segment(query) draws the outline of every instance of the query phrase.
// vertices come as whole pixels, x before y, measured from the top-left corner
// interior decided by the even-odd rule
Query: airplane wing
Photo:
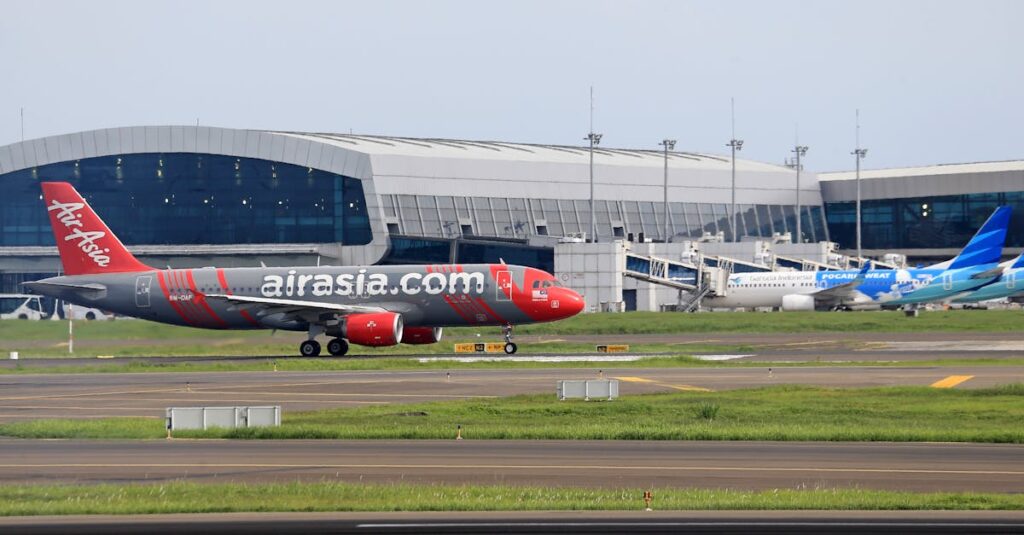
[[[814,297],[816,303],[832,306],[841,304],[850,301],[855,295],[856,289],[864,282],[866,274],[870,269],[872,264],[869,260],[858,273],[854,279],[848,282],[810,294]]]
[[[221,301],[235,305],[236,310],[254,310],[258,315],[283,314],[315,322],[321,313],[329,313],[335,316],[353,314],[382,312],[387,310],[380,307],[372,307],[356,305],[348,305],[314,301],[218,294],[203,294],[207,300]]]

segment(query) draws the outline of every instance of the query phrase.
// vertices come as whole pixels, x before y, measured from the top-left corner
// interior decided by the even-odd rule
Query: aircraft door
[[[953,285],[952,278],[952,274],[948,273],[944,273],[942,277],[943,290],[952,290]]]
[[[152,280],[152,276],[139,276],[136,281],[135,294],[136,306],[140,308],[146,308],[150,307],[150,293]]]
[[[1012,270],[1007,274],[1006,287],[1009,289],[1015,289],[1016,270]]]
[[[497,272],[496,279],[496,301],[510,301],[510,298],[512,290],[512,283],[511,272],[506,270]]]

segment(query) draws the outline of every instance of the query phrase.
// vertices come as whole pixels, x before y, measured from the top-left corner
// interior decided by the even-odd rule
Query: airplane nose
[[[566,290],[566,298],[563,302],[563,308],[566,313],[566,317],[574,316],[582,312],[585,307],[585,300],[580,294],[572,290]]]

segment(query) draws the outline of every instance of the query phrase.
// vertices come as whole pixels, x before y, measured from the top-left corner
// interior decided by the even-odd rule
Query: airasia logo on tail
[[[55,215],[57,219],[65,228],[69,230],[69,234],[64,237],[64,241],[72,242],[96,264],[101,267],[107,267],[112,259],[106,254],[111,251],[107,248],[102,248],[96,242],[106,236],[106,232],[83,230],[80,211],[85,207],[84,203],[71,202],[67,203],[62,203],[56,200],[52,200],[51,205],[47,207],[48,212],[58,211]]]

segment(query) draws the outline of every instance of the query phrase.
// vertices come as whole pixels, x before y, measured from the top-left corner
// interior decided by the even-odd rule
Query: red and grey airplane
[[[326,348],[331,355],[345,355],[351,343],[366,346],[437,343],[441,339],[443,326],[503,326],[506,353],[513,354],[518,348],[512,341],[512,325],[559,320],[578,314],[585,306],[581,295],[561,285],[552,274],[529,267],[501,264],[410,265],[398,266],[157,269],[143,264],[132,255],[69,183],[45,182],[42,189],[65,275],[24,284],[35,292],[85,306],[164,323],[212,329],[277,329],[308,332],[308,339],[300,344],[300,355],[317,357],[322,349],[316,338],[322,334],[331,337]]]

